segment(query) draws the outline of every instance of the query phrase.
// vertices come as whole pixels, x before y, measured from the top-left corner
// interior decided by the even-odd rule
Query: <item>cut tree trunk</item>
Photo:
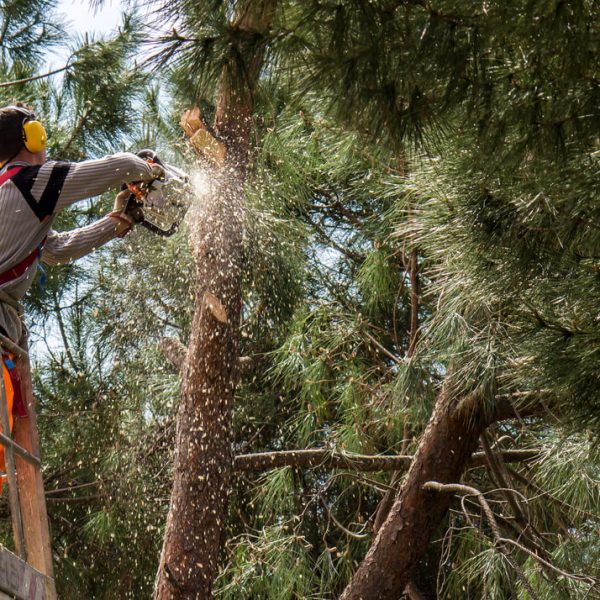
[[[237,343],[241,302],[239,281],[241,266],[241,211],[239,205],[239,185],[225,190],[220,183],[222,201],[211,203],[195,236],[195,250],[198,260],[197,288],[191,338],[182,373],[182,397],[178,412],[175,442],[174,482],[155,594],[156,599],[211,598],[212,582],[217,571],[217,561],[231,473],[231,411],[237,375]]]
[[[238,378],[238,339],[241,308],[241,278],[243,254],[244,183],[247,172],[253,102],[253,88],[259,76],[264,55],[264,45],[256,42],[266,31],[273,14],[274,0],[253,3],[231,23],[232,32],[238,32],[232,48],[231,59],[223,68],[219,86],[218,102],[211,134],[216,138],[210,149],[226,147],[226,154],[218,153],[222,163],[211,172],[211,189],[208,197],[203,198],[190,226],[190,241],[197,267],[194,317],[191,336],[182,370],[182,396],[178,412],[175,444],[174,479],[163,547],[156,579],[154,598],[158,600],[207,600],[212,597],[212,583],[218,571],[218,560],[233,463],[231,420],[233,398]],[[240,70],[240,56],[246,62]]]
[[[373,544],[339,600],[397,600],[414,575],[418,562],[447,511],[452,500],[452,494],[443,494],[427,491],[422,486],[427,482],[433,480],[443,483],[453,483],[458,482],[478,442],[479,436],[489,424],[481,403],[474,397],[459,403],[444,386],[439,395],[434,412],[423,435],[411,466],[385,521],[379,530]]]

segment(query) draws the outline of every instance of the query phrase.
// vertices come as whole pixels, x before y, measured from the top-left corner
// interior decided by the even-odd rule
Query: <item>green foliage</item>
[[[1,10],[0,21],[0,68],[9,75],[10,79],[17,79],[33,75],[37,67],[41,66],[44,55],[49,49],[61,43],[64,38],[64,30],[59,24],[56,9],[58,0],[4,0],[0,6]]]
[[[590,591],[589,576],[599,577],[597,457],[593,435],[598,416],[598,141],[598,14],[593,2],[454,2],[278,1],[270,29],[243,30],[230,18],[264,3],[177,1],[157,4],[163,38],[150,40],[156,50],[154,81],[131,61],[139,51],[141,24],[129,16],[113,39],[77,40],[63,86],[45,80],[0,90],[5,103],[20,97],[44,111],[54,153],[73,159],[126,147],[155,146],[193,172],[193,159],[180,152],[179,110],[198,102],[208,117],[215,112],[219,81],[244,81],[248,49],[263,48],[266,65],[253,95],[255,115],[251,171],[246,186],[247,212],[240,353],[249,361],[235,395],[234,446],[235,453],[314,447],[374,454],[414,452],[443,380],[457,397],[481,397],[489,414],[510,399],[522,417],[489,428],[493,450],[540,449],[538,460],[500,466],[502,482],[492,468],[470,467],[463,479],[486,495],[503,536],[532,549],[566,574],[559,574],[519,547],[507,546],[539,598],[584,598]],[[35,382],[60,594],[65,598],[137,598],[151,594],[167,507],[179,378],[155,347],[165,334],[189,341],[196,276],[184,229],[165,241],[140,230],[80,264],[50,270],[45,296],[34,291],[28,299],[37,356]],[[227,539],[216,598],[334,598],[340,594],[369,545],[378,505],[392,480],[389,474],[284,468],[262,474],[244,473],[234,485],[226,528]],[[491,527],[474,498],[457,498],[414,578],[426,594],[457,598],[528,598],[523,582],[494,542]],[[11,79],[36,73],[43,48],[65,39],[57,28],[48,28],[51,2],[4,2],[1,77]],[[110,205],[110,197],[62,214],[57,225],[66,229],[92,221]],[[410,351],[411,315],[417,309],[419,342]],[[417,250],[416,289],[411,282],[410,255]],[[517,490],[511,503],[505,487]]]

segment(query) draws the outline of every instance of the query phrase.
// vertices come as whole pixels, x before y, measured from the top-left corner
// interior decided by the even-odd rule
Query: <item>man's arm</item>
[[[115,198],[112,212],[90,225],[66,232],[59,233],[53,230],[49,230],[41,258],[42,262],[51,265],[57,265],[69,263],[91,252],[116,237],[122,237],[128,233],[134,225],[134,221],[130,216],[126,215],[124,211],[130,192],[126,189],[119,193]]]
[[[116,237],[122,236],[129,228],[124,222],[114,218],[106,216],[91,224],[74,230],[59,233],[53,230],[49,232],[41,257],[42,262],[52,266],[70,263],[88,254]]]
[[[144,160],[131,153],[119,153],[96,160],[91,160],[78,163],[70,163],[59,197],[55,212],[68,205],[83,199],[103,193],[107,190],[117,188],[123,183],[142,180],[148,181],[153,178],[151,166]]]
[[[12,180],[40,221],[68,205],[117,187],[126,182],[153,179],[152,169],[147,162],[131,153],[121,153],[99,159],[75,163],[65,163],[50,161],[41,166],[30,166],[23,168]]]

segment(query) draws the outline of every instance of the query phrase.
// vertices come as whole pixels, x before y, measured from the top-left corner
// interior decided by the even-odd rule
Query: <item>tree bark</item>
[[[454,483],[460,480],[461,475],[478,443],[479,436],[489,423],[485,418],[480,399],[473,397],[457,403],[445,385],[439,395],[434,412],[424,433],[414,459],[386,520],[381,527],[372,545],[350,583],[341,596],[341,600],[397,600],[413,576],[419,559],[448,509],[452,499],[452,494],[438,494],[424,489],[424,483],[433,480],[443,483]]]
[[[235,34],[230,60],[222,68],[213,132],[227,147],[226,163],[213,171],[210,194],[201,201],[190,230],[190,243],[197,264],[195,306],[191,337],[182,370],[182,396],[178,412],[175,445],[174,480],[162,552],[155,585],[155,600],[212,599],[212,584],[217,572],[222,528],[225,518],[233,462],[231,420],[233,397],[238,378],[238,339],[241,308],[241,276],[243,255],[244,183],[248,168],[253,88],[259,76],[265,47],[256,39],[266,31],[273,13],[274,0],[249,3],[243,14],[238,13],[230,25]],[[243,57],[246,65],[240,70],[239,57]]]

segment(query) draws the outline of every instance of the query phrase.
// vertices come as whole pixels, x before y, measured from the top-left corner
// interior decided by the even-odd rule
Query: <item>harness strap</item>
[[[8,270],[0,274],[0,286],[21,277],[26,271],[36,260],[40,258],[46,238],[44,238],[43,242],[22,260],[18,263]],[[19,173],[23,167],[21,166],[16,166],[9,169],[0,176],[0,187]]]
[[[7,182],[9,180],[19,172],[23,167],[24,166],[16,166],[9,169],[4,173],[0,176],[0,186]]]
[[[43,242],[39,247],[36,248],[21,261],[10,269],[0,274],[0,286],[21,277],[32,264],[41,256],[43,246]]]

